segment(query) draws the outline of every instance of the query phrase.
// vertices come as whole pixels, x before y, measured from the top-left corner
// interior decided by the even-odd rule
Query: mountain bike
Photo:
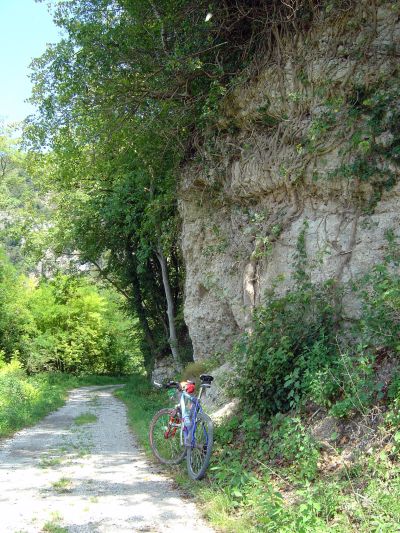
[[[163,408],[155,414],[150,424],[149,438],[152,450],[157,459],[163,464],[172,465],[178,464],[186,458],[188,474],[191,479],[198,480],[203,478],[210,462],[213,444],[213,424],[211,418],[202,410],[201,399],[205,390],[210,387],[214,377],[207,375],[200,375],[200,389],[197,397],[192,395],[195,390],[194,382],[185,382],[181,383],[173,381],[163,384],[154,382],[155,386],[161,389],[169,389],[173,397],[177,392],[180,402],[173,408]]]

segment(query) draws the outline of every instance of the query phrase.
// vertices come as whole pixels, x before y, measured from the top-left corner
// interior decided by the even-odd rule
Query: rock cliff
[[[195,358],[202,359],[230,349],[235,338],[249,327],[253,309],[261,303],[266,290],[274,287],[283,292],[295,282],[295,270],[306,256],[306,268],[315,282],[331,278],[347,282],[382,259],[387,231],[399,234],[400,206],[399,168],[400,110],[400,10],[397,2],[350,2],[349,8],[333,13],[326,9],[314,17],[307,30],[276,35],[270,53],[247,71],[247,81],[239,83],[226,94],[214,128],[198,149],[197,155],[184,169],[180,185],[180,210],[183,221],[182,246],[186,269],[185,317],[193,343]]]

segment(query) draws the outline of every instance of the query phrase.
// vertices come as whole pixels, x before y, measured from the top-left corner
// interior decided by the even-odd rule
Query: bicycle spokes
[[[209,463],[213,441],[212,423],[209,417],[203,413],[200,413],[197,418],[193,428],[191,443],[188,452],[188,470],[189,474],[192,479],[201,479],[204,475]]]
[[[182,446],[180,436],[181,420],[175,413],[171,413],[172,410],[164,409],[157,413],[153,419],[150,429],[150,443],[154,453],[159,460],[166,464],[176,464],[184,458],[186,451],[184,447]]]

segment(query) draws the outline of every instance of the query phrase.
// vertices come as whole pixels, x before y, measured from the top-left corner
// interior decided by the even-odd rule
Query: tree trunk
[[[157,245],[156,255],[161,267],[163,284],[167,303],[167,311],[169,330],[169,339],[168,339],[171,350],[177,369],[181,371],[182,367],[178,347],[178,342],[176,333],[175,322],[174,304],[170,285],[168,276],[168,272],[166,259],[160,244]]]
[[[147,370],[152,369],[155,359],[156,353],[152,333],[149,326],[145,310],[143,306],[142,295],[140,284],[137,274],[137,263],[130,243],[127,243],[126,248],[128,269],[127,270],[127,275],[132,287],[132,299],[133,307],[138,317],[142,329],[144,333],[146,342],[148,346],[150,357],[145,355],[145,366]]]

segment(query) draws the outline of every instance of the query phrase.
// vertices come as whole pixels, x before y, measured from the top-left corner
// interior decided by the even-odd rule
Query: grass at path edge
[[[62,406],[65,402],[68,392],[72,389],[83,386],[115,384],[125,382],[127,378],[104,376],[75,376],[58,373],[43,373],[29,376],[17,365],[10,364],[0,370],[0,438],[9,436],[21,429],[35,424],[46,415]]]

